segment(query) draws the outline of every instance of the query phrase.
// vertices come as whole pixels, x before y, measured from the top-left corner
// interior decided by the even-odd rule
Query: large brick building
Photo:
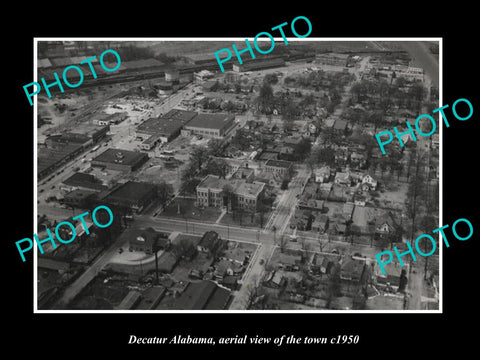
[[[110,148],[105,151],[92,160],[91,165],[93,167],[98,167],[105,168],[110,170],[125,171],[123,172],[135,171],[147,161],[148,161],[148,154],[141,152]]]
[[[217,138],[221,138],[227,135],[232,131],[235,126],[235,116],[232,114],[218,113],[214,114],[206,113],[200,113],[187,123],[184,127],[184,132],[207,137]]]
[[[207,175],[196,188],[197,202],[197,206],[202,206],[206,207],[210,206],[219,207],[227,206],[231,208],[256,208],[258,201],[263,194],[265,184],[260,182],[248,182],[244,179],[226,180],[214,175]],[[227,191],[230,193],[228,197]]]

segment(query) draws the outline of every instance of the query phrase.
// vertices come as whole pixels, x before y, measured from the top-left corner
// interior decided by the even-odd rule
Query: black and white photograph
[[[255,49],[248,41],[174,40],[125,41],[109,39],[97,41],[37,40],[37,79],[52,87],[37,94],[37,238],[46,239],[37,255],[36,279],[38,310],[169,311],[173,310],[358,311],[388,310],[393,311],[438,310],[441,298],[438,237],[417,243],[419,255],[394,256],[408,250],[407,240],[438,228],[440,183],[438,114],[439,102],[439,39],[376,40],[347,40],[269,41],[255,42]],[[213,55],[217,51],[236,54],[234,48],[257,51],[254,59],[248,51],[222,63]],[[102,227],[109,219],[105,210],[94,212],[99,205],[111,209],[111,225]],[[66,86],[52,85],[61,72]],[[422,114],[432,114],[430,119],[415,121]],[[390,139],[374,136],[384,131]],[[261,54],[274,47],[275,54]]]
[[[314,3],[259,4],[233,3],[214,4],[114,3],[77,5],[48,3],[13,6],[4,23],[3,71],[4,115],[3,127],[4,259],[2,288],[6,314],[4,343],[19,356],[32,347],[39,358],[81,357],[86,358],[192,357],[225,358],[239,357],[334,358],[401,356],[419,358],[448,352],[474,353],[477,332],[466,325],[476,321],[475,300],[478,247],[478,179],[476,172],[478,101],[474,7],[455,3],[447,7],[400,3]]]

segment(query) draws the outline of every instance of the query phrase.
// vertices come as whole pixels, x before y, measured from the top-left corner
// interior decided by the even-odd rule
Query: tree
[[[233,210],[233,187],[229,184],[225,184],[223,187],[222,191],[223,197],[223,203],[227,210],[227,215],[230,207],[231,210],[232,208]]]
[[[299,143],[295,145],[294,154],[296,159],[298,160],[302,160],[308,157],[310,154],[312,146],[310,140],[307,138],[302,138],[299,142]]]
[[[377,129],[377,127],[382,125],[385,122],[384,117],[384,111],[382,111],[376,110],[378,111],[373,111],[368,113],[366,121],[373,124],[374,126],[374,133],[376,133]]]
[[[163,206],[171,197],[173,193],[173,187],[171,184],[167,184],[165,181],[161,181],[157,186],[157,195],[159,200],[162,205]]]
[[[196,252],[196,248],[193,244],[192,242],[185,238],[183,238],[178,242],[173,245],[170,251],[175,257],[178,260],[182,258],[187,255],[192,255]]]
[[[224,147],[224,143],[223,140],[214,138],[213,138],[209,140],[207,147],[208,155],[215,156],[221,155],[220,154]]]
[[[327,293],[327,300],[326,307],[329,308],[334,297],[336,297],[340,295],[341,286],[341,282],[340,275],[341,267],[339,263],[337,262],[332,267],[328,278]]]
[[[265,217],[265,213],[267,213],[270,207],[269,207],[263,198],[259,200],[257,204],[257,210],[259,214],[260,218],[260,225],[259,223],[260,228],[263,228]]]
[[[398,292],[404,292],[406,288],[407,282],[408,284],[408,279],[406,275],[406,270],[404,269],[402,269],[401,272],[399,285],[398,290]]]
[[[270,84],[266,82],[263,82],[262,86],[260,88],[259,94],[256,100],[259,110],[263,112],[264,113],[269,114],[273,111],[274,103],[274,99],[273,90]]]
[[[190,154],[190,160],[193,166],[193,163],[199,171],[200,170],[201,170],[202,165],[208,160],[209,156],[207,148],[202,146],[194,146]]]
[[[334,166],[335,164],[335,152],[332,148],[328,147],[324,148],[320,148],[316,147],[313,151],[312,150],[310,155],[312,158],[312,163],[319,164],[325,164],[329,166]]]
[[[204,170],[206,174],[209,174],[218,176],[221,178],[225,178],[227,174],[227,164],[225,160],[220,158],[218,159],[211,159],[207,164],[207,165]]]
[[[280,250],[282,254],[286,248],[286,247],[288,243],[288,238],[284,235],[282,234],[279,238],[279,246]]]
[[[301,114],[301,112],[299,106],[293,102],[293,100],[288,99],[283,102],[282,109],[281,108],[282,114],[282,119],[287,120],[294,120],[298,118]]]
[[[265,74],[263,81],[271,85],[278,83],[278,77],[275,73]]]

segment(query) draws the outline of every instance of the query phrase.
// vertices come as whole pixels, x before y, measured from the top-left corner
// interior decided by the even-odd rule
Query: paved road
[[[71,300],[92,280],[93,280],[106,264],[107,264],[118,249],[120,247],[128,240],[126,236],[120,236],[93,264],[68,287],[65,290],[61,298],[54,304],[53,309],[65,309]]]
[[[311,174],[309,170],[304,166],[297,168],[297,173],[294,178],[290,181],[288,189],[283,193],[274,211],[268,221],[264,229],[263,233],[267,233],[275,229],[277,230],[277,234],[283,234],[287,228],[291,217],[294,213],[298,199],[297,197],[302,193],[307,181]]]

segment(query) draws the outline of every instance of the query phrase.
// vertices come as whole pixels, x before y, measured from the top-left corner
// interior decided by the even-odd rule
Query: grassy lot
[[[258,213],[254,214],[253,219],[251,213],[244,212],[243,215],[239,212],[234,213],[230,212],[224,215],[220,221],[220,224],[236,226],[252,227],[257,228],[262,228],[261,215]],[[264,213],[263,218],[263,227],[266,224],[271,214],[270,210],[269,212]]]
[[[213,207],[203,208],[199,208],[195,206],[195,199],[189,198],[176,198],[161,214],[161,216],[174,218],[181,219],[185,219],[202,221],[209,222],[215,222],[221,213],[220,209]],[[178,213],[178,208],[180,208],[180,213]]]

